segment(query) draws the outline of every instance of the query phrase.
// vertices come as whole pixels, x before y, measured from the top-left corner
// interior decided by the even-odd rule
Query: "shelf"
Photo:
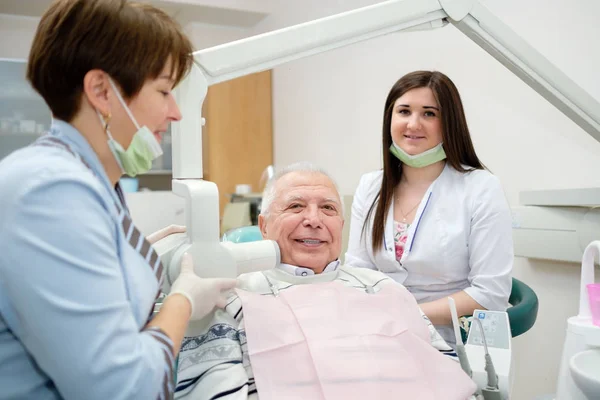
[[[596,187],[590,188],[568,189],[546,190],[539,190],[521,191],[519,196],[521,204],[527,206],[552,206],[575,207],[594,207],[600,205],[600,188]]]

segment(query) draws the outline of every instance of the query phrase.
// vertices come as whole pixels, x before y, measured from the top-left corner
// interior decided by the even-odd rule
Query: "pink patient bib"
[[[253,371],[260,400],[320,400],[375,399],[464,400],[475,392],[476,386],[455,362],[442,355],[430,345],[428,329],[411,294],[401,285],[384,285],[378,293],[370,293],[335,282],[299,285],[279,291],[277,296],[253,293],[237,289],[243,308],[250,361]]]

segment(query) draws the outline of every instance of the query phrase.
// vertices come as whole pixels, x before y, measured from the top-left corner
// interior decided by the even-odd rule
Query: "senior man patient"
[[[259,224],[264,239],[276,240],[281,250],[281,264],[273,270],[240,275],[237,291],[231,297],[225,309],[216,311],[209,327],[198,336],[184,339],[180,355],[176,399],[303,399],[381,399],[404,398],[465,400],[476,391],[476,387],[456,361],[444,355],[440,350],[450,350],[420,310],[413,296],[401,285],[377,271],[341,265],[339,260],[344,220],[341,200],[336,186],[327,174],[308,164],[295,164],[279,172],[265,190]]]

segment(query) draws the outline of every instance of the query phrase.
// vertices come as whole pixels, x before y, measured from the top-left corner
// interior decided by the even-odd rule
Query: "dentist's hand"
[[[162,239],[172,234],[177,233],[186,233],[186,227],[179,225],[170,225],[153,233],[147,236],[146,239],[152,244],[153,244]]]
[[[196,320],[201,319],[213,311],[214,307],[225,308],[227,301],[225,292],[234,288],[237,282],[235,279],[215,278],[201,278],[196,275],[193,268],[193,261],[191,256],[186,252],[182,258],[180,274],[173,284],[169,296],[176,294],[180,294],[186,297],[190,302],[192,311],[191,312],[190,320]]]

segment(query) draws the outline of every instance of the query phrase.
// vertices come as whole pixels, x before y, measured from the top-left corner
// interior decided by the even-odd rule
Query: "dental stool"
[[[512,337],[516,337],[528,331],[534,324],[537,318],[538,310],[539,307],[538,298],[534,291],[527,285],[518,279],[512,278],[512,287],[509,302],[512,306],[507,309],[510,324]]]

